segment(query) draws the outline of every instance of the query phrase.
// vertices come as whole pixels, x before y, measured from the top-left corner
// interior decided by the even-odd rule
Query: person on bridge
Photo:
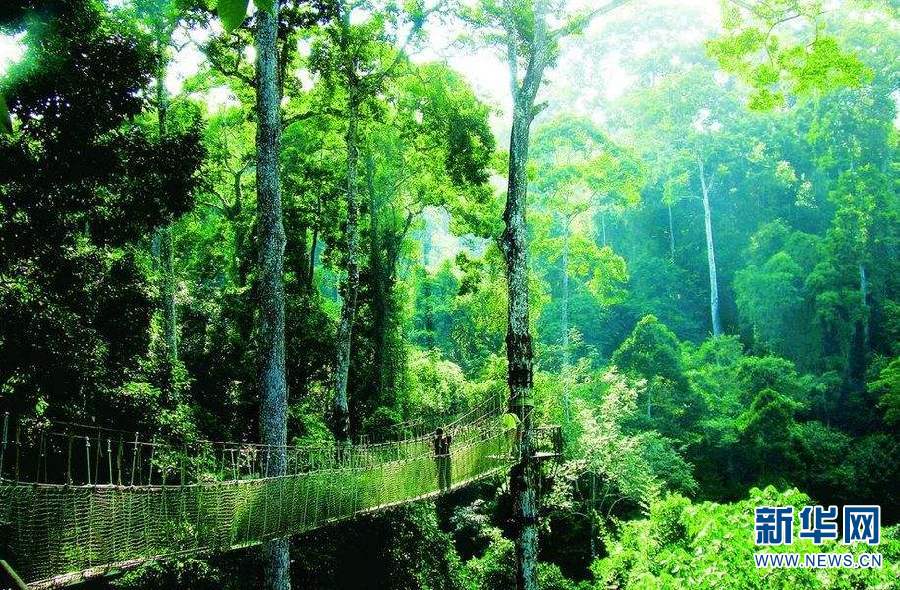
[[[450,449],[452,441],[452,436],[448,433],[444,433],[443,429],[439,427],[435,431],[433,439],[434,453],[437,469],[439,488],[442,492],[450,489],[451,485],[451,460]]]

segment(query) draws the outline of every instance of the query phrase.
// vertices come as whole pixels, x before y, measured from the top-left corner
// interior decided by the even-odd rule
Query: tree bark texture
[[[532,396],[533,376],[533,351],[529,320],[528,254],[526,213],[527,205],[527,165],[529,152],[530,128],[535,112],[535,101],[548,60],[549,42],[546,19],[547,9],[546,0],[536,0],[534,4],[534,33],[526,70],[520,83],[518,72],[518,50],[512,18],[513,6],[504,5],[509,14],[507,49],[513,96],[513,117],[510,142],[507,201],[504,212],[505,227],[500,242],[505,257],[508,292],[508,326],[506,340],[511,411],[519,416],[520,458],[510,471],[510,483],[514,501],[514,513],[518,530],[516,542],[516,585],[519,590],[536,590],[538,586],[537,575],[538,531],[537,464],[534,457],[533,402]]]
[[[279,166],[281,123],[277,63],[278,1],[271,11],[258,10],[255,37],[257,56],[257,223],[259,240],[257,293],[259,300],[258,328],[257,332],[260,364],[260,426],[262,442],[270,447],[267,476],[283,475],[286,471],[287,405],[287,389],[285,369],[285,300],[283,278],[284,254],[286,239],[283,224]],[[288,539],[269,541],[263,546],[265,587],[270,590],[290,590]]]
[[[711,207],[709,195],[710,188],[706,178],[702,161],[698,159],[699,172],[701,184],[704,213],[705,230],[707,250],[710,290],[710,305],[712,329],[713,336],[718,336],[722,334],[719,307],[719,301],[717,281],[717,271],[714,244]]]
[[[350,431],[350,420],[347,390],[351,348],[352,332],[356,309],[359,280],[358,252],[359,244],[358,163],[359,158],[358,139],[358,128],[359,106],[358,89],[351,85],[349,90],[348,109],[348,127],[346,136],[347,158],[347,181],[346,260],[346,278],[342,295],[343,299],[337,335],[335,378],[332,407],[334,435],[339,442],[349,441]]]

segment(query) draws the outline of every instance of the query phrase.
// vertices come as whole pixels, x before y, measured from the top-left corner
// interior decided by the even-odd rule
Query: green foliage
[[[117,394],[130,383],[144,383],[165,391],[161,402],[176,403],[178,384],[160,382],[155,365],[144,363],[151,340],[152,280],[139,241],[159,224],[190,209],[204,153],[200,140],[202,125],[196,113],[186,116],[182,124],[161,138],[134,121],[146,106],[145,90],[155,66],[148,37],[132,23],[92,2],[72,2],[56,12],[46,28],[31,20],[31,34],[43,34],[43,42],[30,48],[30,61],[42,67],[27,67],[10,82],[11,108],[26,125],[0,142],[0,276],[17,278],[0,282],[0,308],[5,319],[0,330],[0,391],[9,408],[26,416],[39,406],[48,417],[79,421],[120,411],[121,425],[156,430],[160,414],[132,405]]]
[[[520,422],[517,414],[507,413],[502,416],[502,422],[505,429],[510,430],[516,430]]]
[[[220,19],[226,31],[230,32],[240,27],[247,16],[247,12],[249,5],[249,0],[217,0],[217,11]],[[272,0],[263,0],[263,5],[259,8],[264,9],[263,7],[267,2],[271,8]]]
[[[5,133],[12,133],[12,123],[6,101],[2,94],[0,94],[0,132]]]
[[[637,401],[645,386],[643,382],[633,383],[614,371],[606,372],[598,384],[600,400],[593,412],[582,400],[578,402],[578,434],[573,455],[584,462],[584,469],[603,479],[603,492],[595,501],[594,510],[610,512],[621,499],[633,506],[645,506],[663,489],[691,491],[696,485],[691,472],[691,467],[672,446],[672,441],[654,431],[634,432],[632,425],[641,418]]]
[[[760,549],[753,544],[753,513],[755,507],[769,505],[802,507],[816,502],[794,488],[781,492],[769,486],[765,490],[751,489],[747,498],[733,504],[695,503],[676,495],[661,498],[651,506],[649,518],[625,523],[620,531],[611,538],[608,548],[609,555],[595,562],[593,566],[597,589],[613,584],[623,588],[684,588],[744,590],[770,588],[862,588],[889,587],[900,573],[896,562],[900,548],[897,527],[882,527],[882,542],[876,550],[884,556],[884,569],[816,570],[798,568],[760,569],[755,567],[753,554]],[[810,540],[795,538],[793,545],[766,548],[772,552],[812,553],[849,550],[835,541],[827,541],[821,546],[814,546]],[[876,549],[864,545],[856,545],[848,549],[855,554]]]
[[[214,590],[223,586],[225,574],[222,570],[205,561],[192,559],[181,559],[166,563],[154,562],[135,570],[127,572],[118,580],[114,583],[114,587],[123,590],[138,590],[149,587],[176,587],[194,590]]]
[[[467,569],[470,573],[470,584],[466,587],[470,590],[488,590],[496,588],[510,588],[515,587],[515,548],[513,542],[501,535],[499,529],[491,529],[489,533],[491,540],[489,547],[481,557],[474,558],[466,563]],[[538,582],[541,588],[549,590],[576,590],[576,584],[564,576],[557,565],[550,563],[538,562]]]
[[[750,456],[750,462],[761,471],[756,475],[764,482],[775,481],[779,483],[784,474],[783,468],[790,441],[790,427],[794,420],[796,405],[789,398],[770,388],[764,388],[756,395],[750,406],[738,419],[739,440],[742,446]]]
[[[553,14],[546,58],[561,71],[541,92],[530,149],[528,225],[537,422],[564,424],[565,462],[543,467],[540,582],[544,588],[855,588],[887,586],[896,577],[897,529],[886,531],[884,572],[761,572],[752,567],[749,518],[756,503],[879,503],[889,523],[898,516],[900,398],[896,91],[896,30],[883,2],[852,2],[826,14],[818,1],[724,4],[724,34],[717,36],[690,8],[635,10],[588,28],[593,13],[550,2],[484,0],[460,8],[469,46],[497,48],[514,64],[518,93],[535,54],[536,10],[545,5]],[[41,424],[58,419],[133,429],[176,440],[258,440],[257,307],[258,253],[255,164],[255,76],[247,0],[137,0],[125,2],[17,2],[0,9],[1,31],[27,31],[29,54],[0,84],[0,404]],[[282,2],[279,26],[283,131],[281,155],[290,441],[300,445],[333,443],[327,427],[342,279],[347,267],[347,105],[352,92],[359,103],[359,287],[349,372],[352,433],[375,440],[409,434],[507,394],[505,261],[496,243],[504,231],[502,177],[509,172],[509,154],[494,135],[496,110],[448,65],[411,59],[429,18],[451,16],[448,5],[413,2],[346,3]],[[513,587],[514,559],[508,485],[494,483],[441,500],[440,511],[473,501],[446,522],[425,505],[338,525],[297,539],[292,567],[298,587],[488,589]],[[209,561],[177,560],[120,581],[124,587],[258,587],[262,583],[252,554]],[[164,224],[172,229],[180,358],[165,355],[152,235]],[[169,60],[194,54],[171,46],[202,33],[203,62],[166,109],[168,132],[159,135],[154,84]],[[709,339],[709,284],[704,212],[697,202],[705,182],[709,192],[724,335]],[[314,490],[344,503],[357,489],[323,478]],[[619,96],[592,82],[609,68],[625,72]],[[374,476],[355,482],[387,494],[393,485]],[[173,469],[183,457],[173,451],[156,458],[161,469]],[[264,496],[248,496],[243,505],[245,524]],[[746,490],[771,483],[796,491]],[[512,432],[519,418],[501,418]],[[210,24],[215,12],[227,33]]]
[[[744,5],[733,3],[722,3],[725,35],[706,43],[707,49],[724,70],[735,75],[750,86],[753,92],[749,101],[749,107],[757,110],[768,110],[783,106],[789,95],[808,96],[824,93],[846,87],[855,87],[867,81],[872,74],[855,54],[842,48],[834,37],[828,34],[822,21],[823,11],[820,2],[807,0],[789,0],[772,4]],[[790,22],[801,22],[811,31],[801,31],[799,39],[788,33],[782,34],[778,27]]]
[[[514,545],[512,541],[503,537],[500,530],[494,528],[491,534],[491,541],[486,551],[482,556],[469,561],[466,568],[471,572],[474,588],[481,589],[511,587],[515,587],[515,558]]]
[[[430,421],[439,416],[459,413],[480,400],[474,399],[475,392],[467,381],[461,368],[456,364],[441,358],[440,353],[436,351],[413,351],[409,358],[408,401],[410,413],[414,412],[424,420]]]
[[[693,440],[697,421],[705,410],[704,400],[694,390],[688,382],[682,360],[682,352],[676,336],[653,316],[646,316],[640,320],[629,337],[625,339],[613,355],[612,363],[624,373],[633,377],[642,379],[644,383],[640,404],[647,409],[640,417],[636,417],[637,423],[645,427],[657,430],[664,435],[684,443]]]
[[[847,459],[853,444],[853,438],[847,434],[817,421],[792,424],[790,430],[792,445],[790,464],[798,467],[794,481],[816,498],[824,497],[837,498],[856,491],[852,489],[856,471],[852,463]]]
[[[888,426],[895,427],[900,423],[900,358],[894,358],[880,371],[877,378],[868,384],[869,391],[878,398],[878,406],[884,413],[884,421]]]
[[[450,536],[439,528],[433,504],[425,503],[381,513],[369,518],[359,519],[306,535],[296,544],[291,581],[301,587],[324,587],[347,590],[375,585],[386,590],[462,590],[468,588],[466,570],[454,550]]]
[[[810,327],[814,305],[806,282],[814,267],[824,254],[822,241],[818,236],[793,231],[783,222],[778,220],[764,226],[751,239],[747,255],[752,262],[735,274],[735,300],[740,316],[752,330],[756,346],[796,361],[805,367],[815,367],[822,353],[821,332]]]
[[[677,383],[679,386],[685,383],[678,338],[652,315],[647,315],[639,321],[631,334],[622,344],[613,356],[612,363],[624,372],[639,375],[646,379],[661,377]]]

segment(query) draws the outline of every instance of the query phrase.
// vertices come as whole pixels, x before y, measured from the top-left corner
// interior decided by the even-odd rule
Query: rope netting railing
[[[507,403],[504,390],[500,395],[488,396],[479,403],[469,408],[455,409],[449,408],[442,412],[424,417],[411,419],[390,425],[386,428],[387,436],[383,435],[379,438],[368,434],[362,436],[362,442],[385,442],[430,436],[437,427],[449,429],[480,419],[487,415],[495,415],[506,411]]]
[[[499,408],[487,407],[448,428],[454,437],[448,461],[435,457],[430,435],[391,443],[351,446],[289,446],[284,449],[255,444],[203,441],[174,445],[161,441],[128,440],[121,431],[98,429],[91,434],[75,433],[77,429],[29,431],[18,426],[8,427],[0,460],[0,543],[7,560],[36,589],[104,574],[112,569],[168,556],[239,548],[310,530],[361,513],[424,498],[448,488],[460,487],[509,465],[516,436],[503,428]],[[267,478],[268,464],[277,450],[287,455],[287,475]]]
[[[173,442],[157,437],[146,440],[137,432],[99,426],[58,421],[48,424],[16,421],[4,416],[2,446],[0,450],[0,479],[15,482],[91,485],[109,484],[131,486],[154,485],[177,485],[188,483],[259,478],[267,474],[270,461],[278,453],[285,452],[288,474],[346,467],[363,467],[391,461],[413,458],[418,454],[430,452],[431,447],[423,443],[431,441],[433,429],[417,428],[422,434],[394,441],[360,444],[318,443],[278,447],[248,442],[227,442],[198,439]],[[436,424],[453,434],[483,427],[506,410],[502,398],[488,397],[469,409]]]

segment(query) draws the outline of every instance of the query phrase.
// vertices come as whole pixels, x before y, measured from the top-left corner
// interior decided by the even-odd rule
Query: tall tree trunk
[[[432,239],[432,231],[431,224],[427,219],[422,233],[421,242],[422,262],[422,266],[427,270],[430,264],[431,254],[433,246]]]
[[[313,225],[313,230],[309,258],[309,267],[307,276],[308,278],[307,290],[312,293],[315,286],[315,270],[317,259],[317,253],[319,237],[319,221],[322,217],[322,197],[320,194],[317,198],[316,216]]]
[[[226,210],[226,216],[232,225],[233,234],[232,271],[232,276],[235,286],[241,288],[246,284],[246,277],[242,269],[241,256],[241,251],[244,245],[244,235],[239,226],[238,221],[243,209],[242,177],[243,178],[244,169],[234,173],[233,186],[234,184],[234,200],[232,205]]]
[[[511,470],[511,484],[519,533],[516,542],[517,570],[516,574],[517,586],[520,590],[537,590],[536,568],[538,544],[537,499],[536,488],[537,468],[533,455],[533,351],[530,330],[526,211],[527,189],[526,167],[531,118],[531,105],[516,104],[510,148],[509,186],[504,216],[506,226],[502,239],[506,263],[508,291],[508,327],[506,339],[508,366],[508,384],[510,392],[510,410],[520,417],[520,460]]]
[[[570,221],[566,220],[563,230],[562,267],[562,366],[563,371],[562,386],[562,402],[564,418],[568,424],[571,418],[571,409],[569,383],[570,356],[569,351],[570,342],[569,333],[569,277],[568,273],[569,253],[569,243]]]
[[[165,343],[165,352],[167,359],[171,364],[178,360],[178,345],[176,307],[175,297],[176,285],[174,274],[174,254],[172,228],[172,224],[168,223],[157,230],[155,237],[157,241],[160,283],[159,296],[162,315],[163,338]]]
[[[296,277],[296,285],[300,291],[304,290],[308,284],[309,280],[307,274],[309,272],[308,239],[308,229],[305,225],[301,224],[291,233],[295,237],[292,242],[292,250],[298,253],[295,261],[291,261]]]
[[[346,278],[343,295],[343,301],[337,335],[335,378],[332,406],[334,434],[339,442],[348,442],[350,433],[349,406],[347,392],[353,321],[354,323],[359,280],[359,270],[357,256],[359,237],[358,217],[359,212],[357,178],[358,172],[358,127],[359,105],[358,88],[351,84],[348,99],[348,128],[346,136],[347,154],[347,188],[346,255]]]
[[[374,375],[373,382],[374,390],[371,395],[380,404],[384,402],[384,397],[386,378],[386,356],[389,304],[387,300],[389,292],[386,262],[383,252],[380,218],[381,200],[376,192],[374,180],[374,161],[371,149],[367,146],[365,154],[365,180],[369,203],[370,222],[369,227],[369,247],[370,273],[372,285],[372,326],[375,345],[372,354]]]
[[[287,388],[285,370],[285,300],[283,278],[285,239],[280,188],[279,160],[281,133],[280,95],[278,82],[277,63],[278,2],[274,2],[271,11],[258,10],[255,34],[257,57],[257,209],[259,240],[257,293],[259,298],[258,341],[260,364],[260,426],[262,442],[270,447],[267,476],[278,476],[286,473],[287,405]],[[270,590],[290,590],[288,542],[286,538],[267,542],[263,548],[264,557],[265,587]]]
[[[702,199],[704,210],[705,229],[710,287],[710,307],[713,336],[718,336],[722,334],[719,309],[719,301],[717,281],[717,271],[714,246],[711,208],[709,196],[709,186],[706,179],[702,160],[698,158],[698,163],[702,194]]]
[[[154,250],[157,254],[159,285],[159,304],[161,313],[163,337],[166,358],[172,365],[178,360],[177,318],[176,314],[174,264],[172,221],[170,220],[156,230]],[[165,44],[168,40],[168,34],[162,30],[162,20],[157,29],[157,46],[156,91],[158,132],[161,141],[167,132],[168,97],[165,85],[166,67]]]
[[[308,281],[307,286],[307,291],[312,292],[313,288],[315,285],[315,268],[317,256],[318,240],[318,224],[317,221],[314,227],[313,226],[311,244],[309,253],[308,270],[307,277]]]
[[[421,299],[423,300],[425,309],[424,318],[425,349],[431,349],[436,347],[434,312],[434,304],[432,298],[432,286],[431,279],[426,270],[422,276],[422,292]]]
[[[513,117],[510,141],[507,201],[504,212],[505,229],[499,241],[505,257],[508,291],[508,326],[506,340],[511,411],[519,416],[519,461],[511,468],[510,482],[518,531],[516,542],[516,582],[518,590],[537,590],[538,516],[537,478],[538,468],[534,455],[533,400],[533,351],[529,320],[528,254],[526,213],[527,203],[527,167],[531,126],[535,113],[535,101],[548,60],[549,44],[546,19],[547,0],[534,0],[534,28],[531,51],[524,77],[520,84],[518,73],[518,50],[513,25],[509,25],[507,47],[513,98]],[[506,10],[513,11],[512,6],[506,5]]]
[[[602,246],[606,247],[608,242],[607,237],[607,233],[606,224],[605,213],[601,211],[600,215],[601,225]]]
[[[673,218],[672,207],[671,203],[667,205],[668,216],[670,251],[670,258],[674,263],[675,257],[675,246],[674,225]]]
[[[869,336],[869,326],[868,287],[868,280],[864,264],[860,263],[859,266],[859,274],[860,292],[863,309],[862,325],[863,335],[863,343],[864,349],[868,350]]]
[[[865,375],[869,344],[869,330],[868,279],[864,264],[858,263],[859,287],[862,306],[862,314],[856,322],[848,351],[848,375],[852,385],[856,388],[863,388],[865,383]],[[842,404],[846,403],[847,394],[842,395]]]

